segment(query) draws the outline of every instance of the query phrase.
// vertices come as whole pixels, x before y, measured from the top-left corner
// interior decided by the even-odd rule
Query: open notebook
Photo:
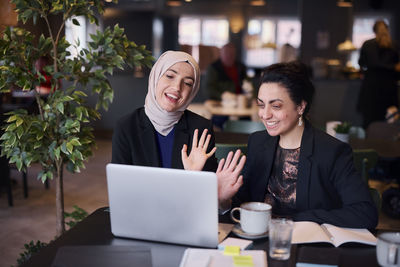
[[[307,221],[302,221],[298,222],[295,222],[294,225],[292,237],[292,244],[305,243],[312,243],[325,242],[330,243],[336,247],[337,247],[345,243],[352,242],[361,243],[369,245],[376,245],[377,241],[376,237],[370,233],[367,229],[343,228],[328,224],[323,224],[319,225],[318,223]]]

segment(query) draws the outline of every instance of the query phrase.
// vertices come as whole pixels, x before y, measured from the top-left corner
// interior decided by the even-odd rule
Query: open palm
[[[216,151],[216,146],[207,154],[207,149],[211,138],[211,134],[207,134],[208,130],[204,129],[199,141],[198,138],[198,128],[194,132],[192,147],[189,155],[187,155],[187,146],[185,143],[181,151],[182,160],[185,170],[194,170],[201,171],[203,168],[207,159],[211,157]]]
[[[247,157],[243,155],[240,159],[241,151],[238,149],[233,155],[232,151],[228,153],[226,160],[222,158],[219,163],[218,168],[216,173],[218,178],[218,198],[220,203],[226,202],[230,200],[236,193],[239,189],[243,183],[243,177],[240,173],[244,166]]]

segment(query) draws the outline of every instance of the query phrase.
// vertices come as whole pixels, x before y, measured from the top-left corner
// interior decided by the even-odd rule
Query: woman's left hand
[[[207,149],[211,138],[211,134],[207,134],[208,129],[204,129],[199,141],[198,140],[198,128],[194,132],[192,148],[188,157],[187,152],[187,146],[185,143],[181,151],[182,160],[185,170],[194,170],[201,171],[203,168],[207,159],[213,155],[216,150],[216,146],[207,154]]]

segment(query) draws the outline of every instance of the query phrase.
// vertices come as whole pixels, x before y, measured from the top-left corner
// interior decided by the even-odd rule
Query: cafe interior
[[[65,38],[72,41],[79,37],[80,43],[78,49],[71,54],[84,48],[92,33],[117,24],[124,29],[128,39],[146,47],[156,60],[166,50],[177,50],[189,53],[199,64],[201,75],[200,89],[188,109],[209,119],[215,116],[229,116],[223,127],[215,126],[217,158],[226,157],[226,151],[241,148],[245,154],[248,135],[257,130],[265,130],[258,117],[254,99],[257,93],[258,80],[264,67],[276,63],[296,59],[306,64],[310,68],[316,92],[308,117],[313,126],[335,135],[333,128],[339,122],[349,122],[351,126],[349,139],[344,140],[352,145],[356,167],[367,181],[379,209],[379,222],[376,231],[400,231],[399,189],[400,175],[400,124],[394,125],[384,121],[377,122],[376,128],[363,129],[362,116],[356,108],[363,77],[358,62],[361,45],[367,40],[375,37],[372,28],[377,19],[383,19],[389,26],[392,39],[400,42],[400,2],[396,0],[168,0],[119,0],[117,4],[105,0],[105,14],[98,15],[99,25],[95,26],[83,17],[77,17],[80,27],[68,22],[65,26]],[[64,172],[64,203],[66,212],[72,212],[75,205],[90,214],[100,208],[108,206],[106,166],[111,160],[111,139],[116,122],[121,117],[143,106],[147,91],[149,67],[135,67],[116,71],[108,77],[114,92],[114,98],[107,111],[100,110],[101,118],[92,123],[97,145],[81,173]],[[2,175],[0,195],[0,256],[0,267],[15,265],[24,245],[32,240],[48,243],[55,238],[55,181],[49,180],[44,183],[36,178],[42,167],[34,162],[25,172],[19,172],[14,164],[9,164],[9,184]],[[236,48],[236,59],[246,66],[245,99],[242,103],[239,97],[226,94],[219,100],[209,99],[206,80],[207,68],[219,58],[221,46],[232,42]],[[44,22],[39,19],[35,25],[30,20],[25,24],[18,20],[13,5],[7,0],[0,0],[0,27],[2,31],[7,27],[23,27],[37,35],[48,34]],[[19,108],[30,109],[34,100],[16,87],[1,95],[2,111],[9,111]],[[51,23],[59,24],[59,18],[53,17]],[[89,96],[88,102],[95,102],[97,98]],[[400,81],[398,81],[398,89],[400,98]]]

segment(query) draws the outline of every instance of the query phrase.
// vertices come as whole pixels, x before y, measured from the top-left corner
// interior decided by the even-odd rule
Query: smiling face
[[[193,68],[189,63],[185,62],[178,62],[170,67],[161,77],[158,82],[156,88],[156,100],[159,106],[164,110],[170,112],[176,111],[184,105],[190,95],[191,90],[193,89],[194,81],[195,77]]]
[[[301,105],[297,105],[292,101],[286,88],[277,83],[273,82],[271,83],[263,83],[260,87],[257,100],[257,104],[259,108],[258,114],[270,135],[275,136],[280,135],[281,137],[289,136],[305,126],[298,126],[299,117],[304,111],[306,105],[305,101],[302,101]]]

